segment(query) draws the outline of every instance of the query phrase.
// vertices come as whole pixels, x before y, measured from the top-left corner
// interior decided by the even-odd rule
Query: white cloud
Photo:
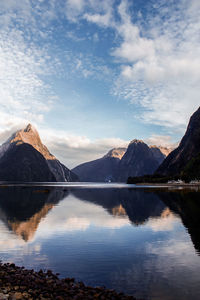
[[[66,16],[70,21],[75,22],[77,17],[81,14],[86,4],[86,0],[67,0],[66,3]]]
[[[114,85],[113,90],[114,95],[128,99],[130,103],[140,105],[143,111],[140,116],[140,120],[143,122],[160,125],[174,133],[175,132],[183,133],[185,129],[190,116],[199,106],[199,101],[200,87],[199,83],[200,75],[200,62],[199,15],[200,9],[198,1],[184,1],[175,3],[174,1],[165,2],[160,0],[156,2],[150,7],[146,4],[148,10],[144,19],[141,11],[136,19],[134,15],[135,12],[130,9],[132,4],[129,0],[121,0],[119,5],[114,1],[102,1],[100,4],[95,0],[76,1],[72,6],[73,1],[67,1],[69,7],[73,6],[77,13],[73,15],[77,22],[85,19],[90,22],[100,26],[108,27],[115,31],[118,35],[117,46],[111,49],[111,54],[121,67],[121,71]],[[82,69],[82,73],[84,77],[92,76],[93,72]]]
[[[154,53],[154,46],[152,40],[145,38],[141,37],[140,34],[139,28],[131,22],[131,18],[127,12],[128,10],[128,5],[126,1],[122,1],[118,8],[118,11],[121,18],[121,25],[117,24],[116,23],[115,28],[120,35],[122,36],[123,40],[123,41],[119,47],[115,49],[111,54],[117,57],[118,57],[124,61],[131,62],[135,62],[138,60],[150,57],[155,54]]]
[[[173,141],[171,136],[158,135],[154,134],[149,137],[149,138],[145,140],[147,144],[152,145],[160,146],[168,148],[175,148],[179,145]]]
[[[78,164],[100,158],[106,154],[110,149],[117,147],[127,147],[129,142],[118,138],[109,138],[103,139],[91,140],[85,136],[81,136],[71,135],[65,132],[53,131],[49,132],[45,130],[40,130],[42,140],[53,154],[62,162],[68,167],[72,168],[78,165]]]
[[[113,7],[112,9],[113,2],[112,0],[110,1],[104,1],[106,0],[102,1],[96,5],[93,4],[94,12],[90,13],[85,13],[83,16],[83,18],[90,22],[94,23],[100,26],[106,27],[108,26],[112,26],[113,22]]]
[[[103,26],[107,26],[111,25],[112,18],[113,16],[112,12],[112,8],[114,1],[112,0],[104,0],[100,1],[96,0],[66,0],[66,18],[72,22],[77,22],[81,20],[79,19],[85,19],[90,22],[95,23],[98,25]]]
[[[89,15],[91,14],[85,14],[85,18],[86,20],[100,25],[107,26],[109,25],[110,21],[110,14],[103,14],[105,15],[97,14]]]
[[[82,78],[88,79],[90,78],[100,80],[107,80],[109,83],[114,73],[105,63],[102,59],[94,56],[85,54],[81,52],[78,55],[74,53],[68,52],[65,57],[67,62],[68,74],[69,78],[72,78],[74,75],[76,79],[81,77]],[[96,41],[96,37],[89,37],[92,39]]]
[[[145,224],[146,226],[151,228],[152,230],[156,232],[161,231],[173,231],[175,226],[180,223],[180,219],[177,217],[176,217],[168,208],[164,210],[162,214],[159,218],[150,218],[146,224]]]
[[[45,82],[44,77],[49,76],[54,73],[59,61],[51,57],[48,50],[48,43],[43,47],[38,46],[36,40],[40,31],[33,13],[32,8],[28,0],[20,1],[21,2],[11,1],[1,1],[0,6],[2,10],[4,19],[8,21],[1,25],[0,34],[0,95],[1,115],[3,119],[11,120],[25,120],[41,122],[44,116],[52,107],[53,102],[56,98],[49,85]],[[36,7],[34,12],[37,12]]]
[[[121,23],[115,28],[122,39],[122,43],[111,52],[119,60],[121,60],[121,74],[115,86],[115,95],[119,95],[129,99],[131,103],[136,103],[143,107],[144,112],[141,118],[143,121],[172,128],[174,127],[183,132],[190,116],[198,107],[200,103],[199,101],[200,87],[199,83],[200,75],[200,43],[198,30],[200,23],[197,12],[199,6],[195,1],[190,4],[184,1],[180,4],[165,4],[162,9],[161,5],[155,18],[147,17],[146,22],[146,30],[139,24],[132,23],[131,18],[128,12],[128,1],[122,1],[118,9],[121,17]]]

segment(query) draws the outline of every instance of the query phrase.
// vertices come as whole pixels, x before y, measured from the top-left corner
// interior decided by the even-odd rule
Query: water
[[[78,281],[82,281],[86,284],[96,286],[104,286],[133,295],[138,298],[151,299],[200,299],[200,197],[200,193],[192,189],[153,188],[149,187],[137,188],[125,185],[93,185],[89,184],[73,185],[58,185],[50,186],[38,184],[36,187],[28,185],[18,186],[0,186],[0,259],[4,262],[11,262],[33,269],[51,269],[62,277],[75,277]]]

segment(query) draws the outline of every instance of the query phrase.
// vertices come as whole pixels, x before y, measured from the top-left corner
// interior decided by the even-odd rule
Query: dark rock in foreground
[[[104,300],[115,299],[133,300],[136,299],[132,296],[127,296],[122,293],[118,293],[113,290],[111,290],[101,287],[94,287],[86,286],[81,282],[77,282],[72,278],[58,279],[58,274],[54,274],[49,269],[46,273],[41,270],[38,273],[33,270],[27,270],[22,267],[18,267],[13,264],[6,263],[8,264],[0,264],[0,299],[10,299],[15,300],[20,299],[52,299],[56,300],[73,299],[100,299]]]

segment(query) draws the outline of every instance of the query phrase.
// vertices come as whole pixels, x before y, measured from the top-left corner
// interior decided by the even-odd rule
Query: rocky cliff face
[[[158,147],[154,145],[153,146],[149,146],[149,149],[150,147],[152,153],[154,157],[159,163],[160,164],[161,164],[166,156],[166,151],[163,152],[162,149],[162,147]]]
[[[156,173],[164,176],[167,175],[178,175],[184,172],[185,168],[187,169],[188,165],[189,164],[196,159],[198,161],[199,161],[198,157],[200,154],[200,106],[199,109],[191,116],[186,132],[179,145],[175,150],[170,153],[157,170]]]
[[[120,162],[119,167],[119,172],[118,181],[122,182],[126,182],[128,177],[141,176],[147,174],[153,174],[165,157],[159,149],[154,146],[155,147],[150,147],[141,140],[136,140],[131,141],[126,152]]]
[[[163,161],[163,157],[166,158],[169,154],[171,152],[175,149],[173,148],[169,148],[160,146],[152,145],[148,147],[152,148],[151,149],[155,157],[156,159],[157,157],[157,159],[161,164]]]
[[[55,156],[50,153],[46,146],[42,144],[40,137],[36,129],[30,124],[26,128],[18,131],[11,136],[0,148],[0,180],[3,181],[77,181],[78,177],[72,172],[58,161]]]
[[[117,159],[121,160],[123,156],[126,151],[126,148],[114,148],[110,150],[104,157],[105,158],[109,157],[112,158],[119,158]]]
[[[106,182],[113,181],[111,182],[117,181],[119,163],[124,154],[126,150],[126,148],[115,148],[111,150],[105,155],[105,156],[99,159],[85,163],[82,164],[72,169],[73,172],[77,174],[82,182]]]

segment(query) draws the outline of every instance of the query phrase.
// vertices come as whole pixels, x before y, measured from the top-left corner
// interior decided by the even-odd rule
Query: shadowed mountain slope
[[[163,160],[164,160],[165,156],[160,150],[159,148],[154,147],[150,147],[142,141],[138,140],[134,139],[136,140],[131,141],[126,152],[120,162],[119,167],[119,172],[118,181],[122,182],[126,182],[128,177],[141,176],[145,174],[153,174]]]
[[[51,154],[45,145],[42,144],[40,137],[36,129],[30,124],[26,128],[18,131],[11,136],[0,148],[0,180],[3,181],[77,181],[78,177],[66,167],[56,159],[56,157]]]
[[[193,173],[193,176],[200,176],[200,158],[199,160],[200,154],[200,106],[199,109],[191,116],[186,132],[179,145],[175,150],[171,152],[159,167],[155,173],[165,176],[174,175],[190,175],[190,173]],[[194,167],[196,168],[196,172],[194,172]]]
[[[81,181],[86,182],[102,182],[117,181],[118,175],[119,164],[121,159],[123,156],[126,150],[126,148],[115,148],[111,150],[105,155],[105,156],[99,159],[82,164],[71,170],[78,175]]]

